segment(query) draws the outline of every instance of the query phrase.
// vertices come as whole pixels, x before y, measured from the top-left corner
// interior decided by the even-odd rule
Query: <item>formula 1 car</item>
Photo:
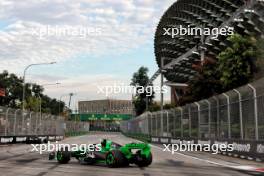
[[[115,143],[110,140],[103,139],[100,145],[102,150],[98,151],[87,151],[89,150],[83,151],[82,150],[76,151],[71,151],[71,152],[66,149],[55,152],[50,153],[49,158],[50,160],[57,159],[58,163],[62,164],[66,164],[70,161],[71,157],[75,158],[82,164],[90,164],[88,165],[97,164],[105,164],[109,167],[113,168],[130,166],[128,164],[135,164],[140,167],[145,167],[149,166],[152,162],[152,155],[150,145],[145,143],[130,143],[123,146]],[[97,143],[93,145],[98,146]]]

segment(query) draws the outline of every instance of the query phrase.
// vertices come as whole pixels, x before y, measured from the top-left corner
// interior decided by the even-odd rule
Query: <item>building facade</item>
[[[133,108],[132,101],[128,100],[119,100],[108,99],[104,100],[98,100],[86,101],[82,101],[78,102],[79,109],[79,113],[94,114],[132,114],[133,110]]]
[[[118,131],[119,129],[120,121],[129,119],[132,117],[133,109],[132,101],[128,100],[119,100],[108,99],[104,100],[82,101],[78,102],[79,107],[79,111],[78,115],[73,115],[72,117],[73,119],[77,117],[80,121],[88,121],[90,124],[90,130],[95,130]]]

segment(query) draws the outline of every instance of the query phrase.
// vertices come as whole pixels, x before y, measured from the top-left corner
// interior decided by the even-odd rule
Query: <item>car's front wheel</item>
[[[69,152],[67,148],[65,150],[61,150],[57,152],[57,159],[58,163],[63,164],[67,164],[70,160],[71,157],[71,153]]]

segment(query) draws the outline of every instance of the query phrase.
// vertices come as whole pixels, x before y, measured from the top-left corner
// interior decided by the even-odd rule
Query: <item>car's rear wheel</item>
[[[138,152],[136,157],[135,164],[140,167],[145,167],[149,166],[152,162],[152,153],[150,153],[148,157],[144,156],[141,156],[140,152]]]
[[[62,164],[66,164],[70,161],[71,155],[72,154],[68,151],[68,147],[67,149],[66,147],[64,151],[63,149],[57,152],[57,159],[58,163]]]
[[[122,153],[121,151],[117,150],[111,150],[113,151],[108,152],[106,156],[106,162],[107,166],[113,168],[120,167],[128,165],[127,163],[128,163],[127,159],[125,157]]]

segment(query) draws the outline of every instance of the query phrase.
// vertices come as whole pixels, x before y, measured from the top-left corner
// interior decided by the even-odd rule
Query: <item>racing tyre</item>
[[[135,164],[140,167],[145,167],[149,166],[152,162],[152,153],[150,153],[149,157],[141,156],[139,152],[136,157]]]
[[[70,161],[71,155],[71,154],[68,150],[68,148],[65,148],[65,150],[58,151],[57,154],[57,159],[58,163],[62,164],[66,164]]]
[[[106,163],[108,167],[113,168],[121,167],[129,165],[128,164],[128,162],[124,155],[123,155],[121,151],[117,150],[114,150],[110,151],[108,154],[107,152],[106,159]]]
[[[89,158],[84,158],[83,162],[84,160],[84,164],[91,165],[96,163],[96,160],[94,158],[88,157]]]
[[[55,152],[53,152],[49,154],[49,160],[51,160],[55,159]]]

